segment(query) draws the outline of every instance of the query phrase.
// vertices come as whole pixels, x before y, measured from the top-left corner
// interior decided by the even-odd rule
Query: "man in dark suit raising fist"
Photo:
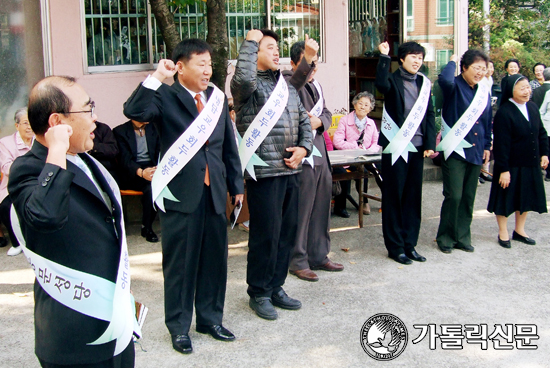
[[[244,189],[241,167],[226,98],[221,91],[208,83],[212,73],[211,58],[212,48],[202,40],[186,39],[176,46],[171,60],[160,60],[156,71],[140,84],[124,105],[124,113],[128,118],[138,121],[149,121],[156,126],[160,139],[161,159],[152,182],[154,199],[161,210],[160,214],[162,238],[165,308],[165,322],[171,335],[174,349],[182,353],[192,353],[192,347],[189,333],[193,312],[193,303],[196,307],[196,331],[202,333],[207,333],[220,340],[231,341],[236,337],[222,325],[227,275],[227,223],[225,208],[227,190],[235,198],[235,202],[242,202]],[[171,86],[161,83],[175,75],[175,81]]]
[[[27,258],[36,274],[34,289],[35,307],[35,352],[42,366],[48,368],[85,366],[90,367],[117,367],[128,368],[134,366],[134,346],[131,333],[140,331],[134,313],[134,305],[130,292],[129,263],[119,190],[113,178],[101,164],[86,153],[92,149],[96,119],[94,103],[82,87],[72,77],[52,76],[39,81],[30,92],[28,111],[29,120],[36,139],[30,151],[16,159],[11,168],[8,188],[17,216],[12,212],[12,224]],[[17,227],[16,217],[20,219],[20,234]]]

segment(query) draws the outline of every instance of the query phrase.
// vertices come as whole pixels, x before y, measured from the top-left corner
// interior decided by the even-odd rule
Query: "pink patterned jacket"
[[[333,140],[334,147],[339,150],[360,149],[364,149],[370,153],[377,153],[382,148],[377,144],[379,135],[375,123],[372,119],[368,118],[364,130],[363,143],[360,147],[357,142],[361,134],[355,124],[355,119],[356,117],[355,112],[351,112],[351,113],[341,118],[337,129],[334,135]]]

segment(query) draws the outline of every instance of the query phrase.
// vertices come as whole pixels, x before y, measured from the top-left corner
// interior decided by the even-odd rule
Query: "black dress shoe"
[[[498,241],[499,245],[500,245],[505,248],[511,248],[511,244],[510,240],[502,240],[501,241],[500,236],[498,236]]]
[[[235,335],[227,329],[221,325],[196,325],[196,331],[200,333],[206,334],[210,334],[214,338],[221,341],[231,341],[235,340]]]
[[[156,234],[152,229],[143,227],[141,230],[141,236],[145,238],[147,242],[154,242],[152,243],[158,242],[159,239],[158,238]]]
[[[426,260],[426,258],[417,253],[416,250],[413,249],[413,250],[409,252],[405,252],[406,257],[410,259],[411,260],[419,262],[425,262]]]
[[[390,258],[391,258],[397,262],[405,265],[409,265],[413,263],[404,253],[402,253],[396,256],[390,256]]]
[[[519,234],[514,231],[513,230],[512,240],[519,241],[529,245],[536,245],[536,241],[533,239]]]
[[[191,341],[188,335],[187,334],[184,334],[180,335],[171,335],[173,348],[177,351],[183,354],[188,354],[192,353],[192,346]]]
[[[446,253],[444,254],[448,254],[452,253],[452,248],[446,248],[439,246],[438,246],[441,252]]]
[[[272,297],[272,301],[273,305],[278,307],[281,308],[291,310],[297,310],[301,308],[303,304],[299,301],[295,299],[289,297],[283,289],[280,289],[278,292],[273,294]]]
[[[468,252],[474,252],[475,248],[471,245],[457,244],[453,247],[456,249],[459,249]]]
[[[277,320],[278,316],[277,312],[273,306],[271,298],[267,297],[250,297],[249,304],[250,308],[254,310],[258,316],[264,319],[271,320]]]
[[[349,212],[345,209],[340,209],[342,210],[334,210],[334,214],[340,217],[345,218],[349,218],[350,216]]]

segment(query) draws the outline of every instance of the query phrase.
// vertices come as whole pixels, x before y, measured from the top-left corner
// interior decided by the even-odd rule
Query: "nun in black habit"
[[[493,150],[495,160],[493,181],[487,210],[496,215],[499,230],[498,241],[500,245],[506,248],[511,248],[510,239],[507,228],[507,218],[515,212],[515,229],[512,235],[512,240],[534,245],[535,241],[526,234],[524,227],[528,211],[543,213],[547,212],[546,198],[541,169],[546,169],[548,162],[549,146],[547,133],[543,126],[538,108],[534,103],[529,101],[531,90],[528,79],[519,74],[509,76],[503,93],[502,103],[494,118],[493,130],[494,136]]]

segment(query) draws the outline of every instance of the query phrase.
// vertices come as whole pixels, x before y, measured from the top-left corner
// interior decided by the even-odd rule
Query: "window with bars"
[[[145,0],[84,0],[87,59],[88,68],[106,69],[105,67],[141,65],[151,63],[149,30],[147,4]]]
[[[159,28],[146,0],[82,0],[84,4],[84,21],[86,32],[86,57],[89,72],[100,72],[122,70],[138,70],[154,68],[153,64],[170,55],[165,55],[165,45]],[[322,0],[226,0],[226,12],[229,58],[236,59],[240,45],[250,29],[270,28],[279,34],[280,38],[279,44],[281,57],[290,57],[290,47],[294,42],[305,39],[305,33],[321,42],[322,32]],[[197,38],[206,39],[207,32],[206,3],[198,0],[194,5],[173,10],[176,26],[182,38]]]

